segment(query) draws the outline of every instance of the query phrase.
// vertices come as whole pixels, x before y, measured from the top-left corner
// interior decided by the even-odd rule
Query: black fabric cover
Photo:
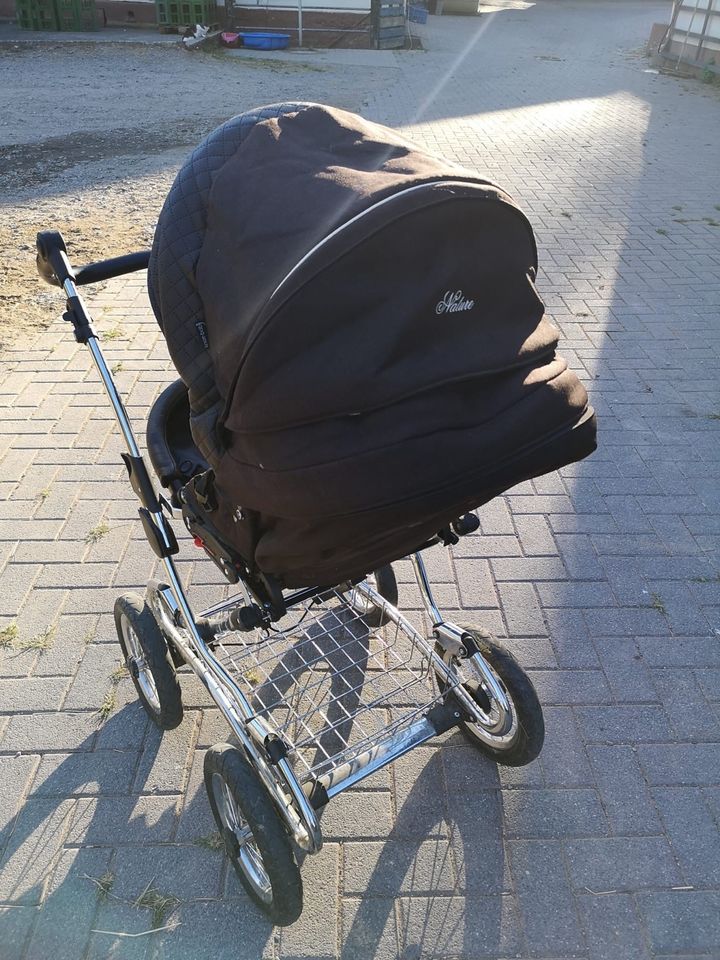
[[[555,352],[559,332],[547,319],[535,286],[536,248],[529,222],[505,192],[476,176],[421,152],[390,130],[333,108],[305,104],[274,106],[235,118],[201,144],[180,172],[159,219],[149,274],[150,297],[179,372],[189,389],[193,438],[214,470],[218,507],[212,521],[251,564],[292,586],[334,583],[404,555],[449,521],[518,482],[589,454],[595,445],[595,425],[584,388]]]

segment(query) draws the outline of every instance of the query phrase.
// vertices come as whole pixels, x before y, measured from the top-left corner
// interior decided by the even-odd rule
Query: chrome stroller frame
[[[173,559],[179,548],[167,516],[173,512],[165,497],[157,495],[78,286],[147,267],[146,252],[93,264],[76,272],[71,268],[61,234],[49,232],[38,235],[38,270],[46,281],[62,286],[68,302],[64,318],[73,324],[76,339],[88,347],[121,429],[127,450],[123,456],[131,484],[140,501],[139,513],[147,539],[164,566],[165,582],[150,582],[145,601],[176,665],[187,664],[203,683],[218,706],[296,848],[309,854],[320,851],[323,841],[318,811],[332,798],[430,739],[455,727],[462,727],[474,741],[501,762],[524,763],[534,758],[542,743],[542,717],[538,707],[529,710],[536,727],[533,744],[520,758],[501,758],[529,725],[522,699],[528,692],[510,684],[512,677],[502,671],[490,638],[446,621],[437,607],[421,552],[410,556],[430,630],[424,635],[368,580],[325,588],[298,590],[282,598],[291,624],[284,629],[276,629],[266,609],[257,641],[243,642],[235,612],[258,611],[247,588],[194,616]],[[231,858],[257,903],[267,908],[269,879],[248,825],[234,828],[238,813],[218,816],[217,796],[212,808],[226,841],[233,830]],[[160,697],[144,641],[126,623],[122,639],[128,666],[149,715]],[[270,913],[277,923],[293,922],[299,909]],[[243,858],[244,843],[254,855]]]

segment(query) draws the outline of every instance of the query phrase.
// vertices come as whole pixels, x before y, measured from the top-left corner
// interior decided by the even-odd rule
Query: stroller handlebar
[[[39,275],[46,282],[52,285],[61,286],[70,278],[78,286],[98,282],[147,268],[151,251],[141,251],[118,257],[91,263],[75,271],[70,264],[65,243],[61,233],[54,231],[38,232],[36,241],[37,251],[36,263]]]
[[[90,284],[147,268],[150,256],[150,250],[146,250],[88,264],[76,272],[76,285]]]

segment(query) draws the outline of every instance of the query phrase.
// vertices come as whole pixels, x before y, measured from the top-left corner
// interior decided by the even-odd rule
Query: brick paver
[[[424,747],[330,805],[323,818],[327,847],[304,865],[305,912],[295,927],[275,932],[248,902],[221,856],[201,844],[213,827],[201,782],[202,753],[225,734],[218,712],[191,676],[184,683],[186,720],[162,738],[149,726],[126,681],[113,686],[110,676],[120,659],[110,612],[117,593],[143,588],[154,563],[142,540],[110,415],[87,358],[61,324],[5,357],[0,392],[0,581],[2,592],[0,668],[0,955],[6,960],[296,958],[586,958],[720,957],[720,561],[720,317],[720,202],[716,163],[720,141],[719,99],[700,85],[654,75],[638,52],[653,22],[668,17],[667,2],[544,2],[489,19],[430,18],[427,52],[394,55],[382,93],[368,90],[363,112],[386,123],[408,126],[427,147],[476,168],[509,189],[524,204],[537,231],[541,265],[539,287],[564,337],[563,352],[588,385],[600,418],[600,448],[590,460],[519,487],[481,511],[482,533],[461,543],[452,560],[432,559],[439,596],[461,623],[483,622],[502,637],[532,673],[544,703],[549,736],[542,757],[527,769],[496,768],[454,735],[441,751]],[[142,277],[113,282],[93,302],[102,328],[120,327],[123,338],[106,344],[130,413],[140,426],[155,393],[174,375],[147,305]],[[153,926],[152,912],[128,906],[150,882],[168,898],[175,931],[136,937]],[[212,597],[221,591],[210,570],[185,552],[180,569]],[[418,607],[405,564],[399,565],[404,604]],[[104,722],[97,711],[114,689],[117,703]]]

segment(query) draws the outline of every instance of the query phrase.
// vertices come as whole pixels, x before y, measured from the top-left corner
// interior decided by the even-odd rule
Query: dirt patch
[[[35,152],[34,174],[30,175],[24,163],[16,173],[6,172],[2,183],[12,184],[0,216],[0,347],[46,325],[63,311],[62,293],[40,280],[35,267],[35,236],[39,230],[57,229],[63,233],[72,263],[77,265],[150,247],[157,218],[185,149],[164,152],[158,155],[112,155],[111,151],[92,161],[78,162],[70,149],[58,145],[51,173],[41,168],[38,151],[44,151],[44,146],[31,145],[14,153],[25,161]]]
[[[46,203],[29,212],[17,211],[12,221],[0,220],[0,249],[5,250],[0,276],[0,348],[20,335],[45,326],[63,311],[63,297],[59,290],[49,287],[40,280],[35,268],[35,234],[43,229],[60,229],[66,241],[73,262],[79,265],[99,259],[147,248],[151,244],[154,222],[149,222],[146,211],[136,207],[137,217],[130,217],[118,196],[116,204],[109,202],[99,207],[88,202],[86,213],[68,218]],[[113,201],[112,194],[106,194],[107,201]]]
[[[222,121],[245,110],[271,102],[320,101],[362,112],[365,97],[387,80],[387,70],[241,58],[223,55],[221,51],[189,53],[177,45],[165,43],[24,41],[4,43],[0,39],[0,85],[5,97],[0,123],[0,346],[49,323],[63,310],[62,294],[40,282],[35,269],[35,235],[39,230],[60,229],[66,240],[72,262],[77,265],[146,248],[151,244],[155,222],[179,166],[191,148]]]

